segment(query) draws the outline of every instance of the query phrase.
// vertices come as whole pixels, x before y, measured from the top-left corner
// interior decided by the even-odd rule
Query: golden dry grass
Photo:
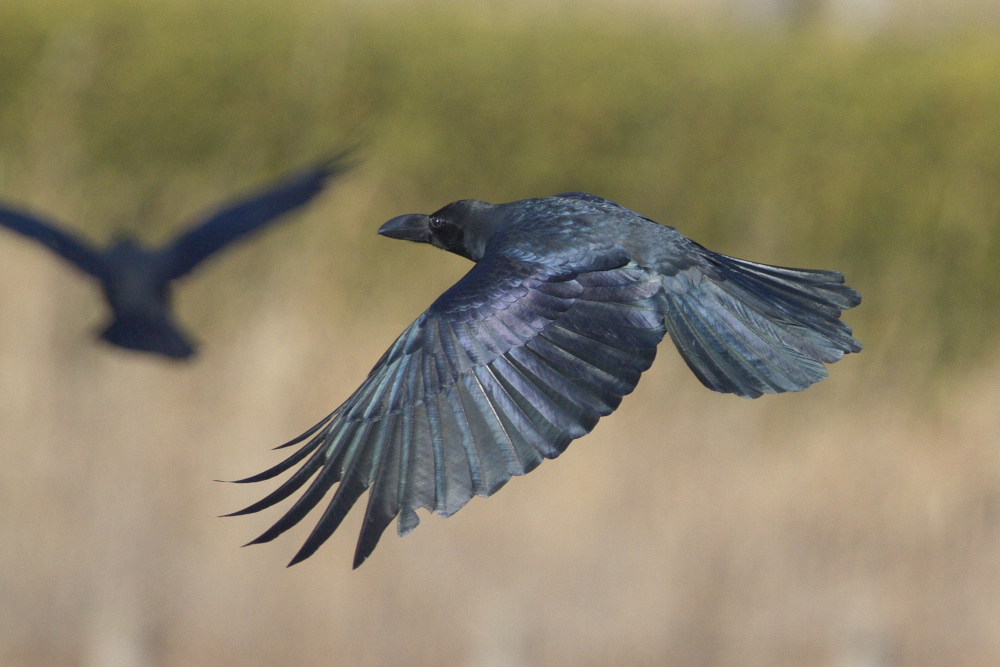
[[[829,381],[805,394],[745,401],[704,391],[668,348],[622,408],[557,460],[445,521],[430,517],[405,541],[388,534],[371,560],[355,573],[348,569],[359,519],[357,512],[312,560],[284,570],[306,527],[269,546],[238,550],[275,517],[214,518],[259,497],[260,489],[216,484],[211,479],[251,474],[277,457],[265,448],[299,431],[347,393],[418,305],[387,294],[375,313],[327,313],[319,327],[303,276],[289,270],[251,306],[236,306],[226,315],[242,325],[208,340],[199,363],[186,367],[97,348],[80,333],[93,318],[93,293],[43,254],[5,244],[2,279],[24,281],[3,302],[2,453],[3,613],[0,626],[4,664],[423,664],[988,665],[998,660],[997,598],[1000,593],[1000,455],[996,446],[1000,393],[994,372],[955,383],[933,419],[863,386],[863,355],[838,365]],[[239,277],[232,262],[223,262],[189,291],[207,292]],[[336,197],[309,215],[329,214]]]

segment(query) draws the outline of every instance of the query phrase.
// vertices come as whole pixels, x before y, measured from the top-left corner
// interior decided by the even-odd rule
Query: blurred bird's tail
[[[189,340],[170,320],[165,314],[152,316],[148,314],[119,314],[115,319],[100,335],[103,340],[121,347],[144,352],[157,353],[175,359],[185,359],[193,355],[195,351],[194,345]]]
[[[682,289],[665,289],[667,304],[665,318],[668,331],[689,367],[706,386],[714,390],[754,398],[763,394],[802,390],[827,376],[824,364],[836,362],[848,353],[861,351],[862,346],[852,335],[852,329],[839,319],[842,311],[858,305],[862,297],[857,291],[845,285],[843,275],[834,271],[795,269],[760,264],[716,253],[698,246],[714,270],[697,281],[686,282]]]

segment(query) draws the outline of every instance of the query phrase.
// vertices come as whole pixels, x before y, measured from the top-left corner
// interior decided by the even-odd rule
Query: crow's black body
[[[237,514],[259,511],[289,496],[315,477],[289,512],[253,543],[269,541],[301,520],[336,483],[340,483],[319,522],[291,563],[307,558],[326,540],[365,490],[371,489],[354,563],[355,568],[371,553],[384,529],[398,515],[398,532],[404,536],[419,523],[415,510],[422,507],[447,516],[459,510],[473,495],[490,496],[514,475],[526,474],[546,458],[554,458],[613,411],[652,363],[660,340],[668,334],[698,378],[710,389],[750,397],[803,389],[827,376],[824,366],[862,348],[838,316],[861,301],[838,272],[779,268],[712,253],[673,230],[607,200],[580,192],[497,205],[476,201],[458,201],[431,215],[407,215],[391,220],[379,230],[382,235],[432,244],[473,260],[476,266],[438,299],[390,347],[358,390],[328,417],[288,445],[303,444],[295,454],[268,471],[242,481],[264,481],[301,463],[297,471],[272,494]]]
[[[114,319],[100,334],[104,340],[124,348],[160,354],[177,359],[189,358],[194,352],[194,346],[174,323],[170,302],[170,288],[173,281],[186,275],[205,259],[228,244],[260,229],[283,214],[307,203],[321,191],[327,179],[344,171],[348,165],[341,156],[281,182],[252,198],[229,205],[182,234],[170,245],[154,249],[144,247],[132,239],[125,238],[106,249],[101,250],[50,223],[23,212],[0,207],[0,225],[37,240],[100,282]]]

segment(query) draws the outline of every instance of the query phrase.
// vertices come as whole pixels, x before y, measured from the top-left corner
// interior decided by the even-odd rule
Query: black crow
[[[231,242],[255,232],[280,216],[309,202],[323,189],[325,181],[349,168],[345,153],[289,178],[248,199],[232,203],[182,234],[167,246],[154,249],[145,247],[131,237],[118,238],[108,249],[99,249],[49,222],[21,211],[0,207],[0,225],[37,240],[100,282],[114,317],[99,336],[111,344],[134,350],[161,354],[174,359],[186,359],[196,351],[191,341],[175,324],[171,310],[171,282],[187,274],[205,259]]]
[[[336,483],[340,483],[324,513],[290,565],[309,557],[333,533],[364,490],[371,489],[353,565],[357,567],[370,555],[387,525],[398,515],[398,534],[407,535],[418,523],[418,507],[449,517],[476,495],[491,496],[512,477],[530,472],[546,458],[555,458],[617,407],[652,363],[660,340],[668,333],[692,371],[710,389],[755,399],[763,394],[802,390],[827,376],[825,365],[862,348],[839,314],[861,303],[861,294],[845,285],[841,272],[774,267],[718,254],[631,210],[594,195],[574,192],[498,205],[472,200],[456,201],[430,215],[404,215],[388,221],[377,233],[390,237],[431,244],[476,262],[471,271],[439,297],[388,349],[359,388],[327,418],[285,446],[305,443],[281,464],[240,482],[267,480],[301,463],[296,473],[267,497],[236,514],[255,513],[284,499],[316,477],[284,516],[251,544],[270,541],[300,521]]]

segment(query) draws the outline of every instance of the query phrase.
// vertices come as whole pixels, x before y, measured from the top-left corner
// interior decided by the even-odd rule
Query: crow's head
[[[430,215],[420,214],[411,214],[399,216],[388,221],[378,230],[378,234],[392,238],[427,243],[475,261],[481,260],[492,226],[490,212],[497,207],[489,203],[477,200],[460,200],[447,205]]]

